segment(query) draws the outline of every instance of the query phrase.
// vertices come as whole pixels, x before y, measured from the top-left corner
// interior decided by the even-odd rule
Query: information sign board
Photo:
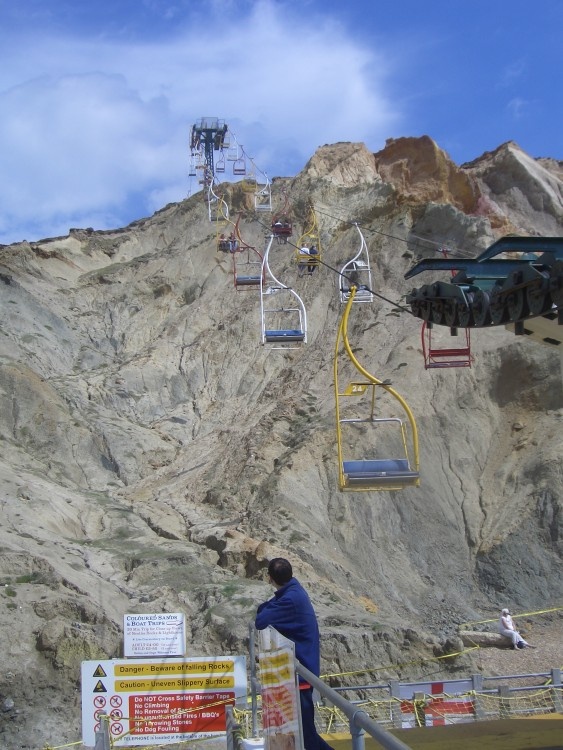
[[[185,617],[183,613],[157,613],[153,614],[124,614],[124,657],[183,656],[186,654]]]
[[[82,738],[84,746],[95,747],[95,733],[99,730],[102,715],[109,716],[112,745],[118,747],[171,743],[224,734],[226,730],[226,706],[238,702],[245,703],[247,690],[246,679],[246,661],[244,656],[225,656],[221,657],[199,657],[176,659],[151,659],[88,661],[82,663]]]

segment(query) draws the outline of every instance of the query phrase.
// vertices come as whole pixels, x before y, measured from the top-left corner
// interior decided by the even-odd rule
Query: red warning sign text
[[[194,693],[135,695],[129,696],[129,704],[130,730],[132,735],[152,735],[176,733],[214,732],[226,732],[226,719],[225,706],[234,703],[235,696],[234,692],[203,693]]]

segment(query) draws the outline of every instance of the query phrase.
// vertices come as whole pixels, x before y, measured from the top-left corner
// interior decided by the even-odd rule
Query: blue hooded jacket
[[[275,592],[273,598],[259,605],[255,622],[255,626],[259,631],[269,626],[273,627],[284,636],[295,643],[295,656],[299,662],[318,677],[320,673],[320,640],[318,624],[315,612],[307,593],[296,578],[292,578]]]

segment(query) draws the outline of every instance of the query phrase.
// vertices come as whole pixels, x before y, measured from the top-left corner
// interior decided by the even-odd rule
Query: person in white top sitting
[[[515,649],[519,648],[522,649],[530,645],[522,637],[517,630],[508,608],[502,608],[501,615],[498,625],[498,629],[500,634],[511,639],[512,643],[512,648]]]
[[[316,259],[315,261],[311,260],[307,266],[308,274],[311,276],[315,269],[317,264]],[[311,257],[318,255],[318,251],[314,243],[308,251],[308,252]]]
[[[298,266],[298,276],[300,277],[302,276],[307,265],[307,263],[303,262],[305,257],[310,255],[310,249],[306,246],[302,246],[299,251],[300,256]]]

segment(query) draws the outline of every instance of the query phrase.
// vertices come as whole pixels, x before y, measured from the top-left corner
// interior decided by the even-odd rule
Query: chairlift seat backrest
[[[246,175],[247,170],[245,158],[235,160],[233,163],[233,175]]]
[[[276,235],[292,235],[292,227],[291,223],[282,224],[278,224],[274,223],[272,226],[272,232]]]

